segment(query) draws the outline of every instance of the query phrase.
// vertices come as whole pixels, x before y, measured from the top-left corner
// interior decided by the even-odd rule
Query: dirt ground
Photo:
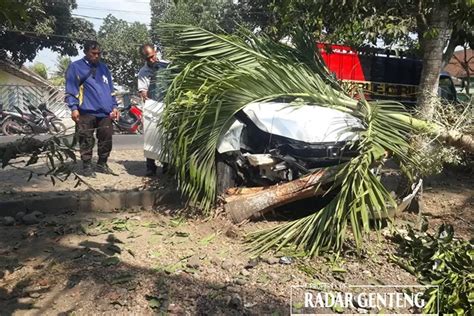
[[[68,194],[76,192],[79,193],[90,188],[85,185],[75,186],[76,182],[72,178],[62,182],[57,180],[54,184],[49,177],[39,176],[34,176],[28,181],[31,170],[37,173],[45,173],[48,169],[44,162],[37,165],[28,166],[27,170],[16,169],[12,167],[8,167],[0,170],[0,199],[4,200],[20,198],[27,196],[35,196],[49,194]],[[144,176],[146,171],[143,150],[121,150],[119,151],[113,151],[109,159],[109,165],[116,175],[99,174],[96,178],[87,178],[87,182],[96,190],[116,190],[118,191],[140,189],[147,185]],[[71,169],[77,171],[80,175],[81,167],[81,163],[76,164],[71,164]],[[18,160],[18,167],[23,167],[25,163]]]
[[[222,216],[213,219],[187,218],[178,215],[179,205],[165,205],[155,212],[77,213],[71,210],[59,215],[46,215],[35,226],[16,223],[12,226],[0,226],[0,315],[103,315],[122,314],[149,315],[162,313],[172,315],[288,315],[291,286],[321,282],[338,284],[416,284],[416,278],[390,261],[388,257],[396,251],[397,245],[393,242],[387,228],[378,235],[374,232],[367,241],[361,257],[348,247],[339,259],[331,254],[311,259],[300,258],[294,253],[269,254],[253,261],[245,250],[244,237],[246,233],[279,224],[276,220],[262,220],[248,223],[239,227],[231,224]],[[433,231],[442,221],[453,224],[458,236],[469,239],[473,237],[474,183],[472,175],[457,171],[449,171],[425,182],[423,213]],[[396,226],[416,225],[420,217],[414,213],[404,213],[397,219]]]

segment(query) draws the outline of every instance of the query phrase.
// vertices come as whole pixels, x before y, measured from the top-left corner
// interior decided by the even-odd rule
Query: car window
[[[453,84],[450,78],[448,77],[440,77],[439,84],[439,91],[438,93],[441,98],[450,101],[455,101],[455,93]]]

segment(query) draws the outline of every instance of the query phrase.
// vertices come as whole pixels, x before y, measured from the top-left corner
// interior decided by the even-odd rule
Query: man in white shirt
[[[140,70],[138,74],[138,91],[139,95],[144,102],[144,111],[143,119],[144,117],[145,144],[147,141],[147,130],[151,130],[146,125],[151,123],[146,121],[146,107],[150,104],[156,107],[157,102],[150,102],[150,100],[159,101],[163,98],[161,91],[157,91],[155,80],[157,70],[165,68],[169,65],[167,62],[160,61],[157,56],[157,53],[153,45],[149,44],[145,44],[140,47],[140,53],[145,61],[145,65]],[[145,148],[146,166],[147,169],[146,176],[152,176],[156,175],[157,167],[155,161],[158,155]],[[163,168],[163,173],[165,173],[167,168],[167,164],[162,162]]]

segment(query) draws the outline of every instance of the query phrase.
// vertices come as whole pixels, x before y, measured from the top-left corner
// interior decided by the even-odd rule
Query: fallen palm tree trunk
[[[225,198],[226,202],[229,202],[235,198],[239,198],[243,195],[254,194],[263,191],[269,187],[234,187],[232,188],[227,189],[226,193],[227,197]]]
[[[421,133],[426,133],[433,136],[437,137],[441,141],[445,143],[458,149],[464,150],[470,153],[474,153],[474,140],[471,135],[464,134],[460,132],[453,130],[449,130],[438,124],[431,122],[429,122],[419,119],[403,114],[393,113],[391,116],[401,121],[407,122],[409,124],[416,130]]]
[[[234,223],[239,223],[258,214],[263,214],[276,207],[292,202],[315,196],[322,196],[326,191],[320,186],[333,182],[337,173],[343,166],[337,166],[319,170],[304,177],[287,183],[274,185],[267,188],[261,189],[251,190],[252,193],[244,194],[230,196],[226,201],[224,208]]]
[[[254,188],[244,189],[235,194],[228,196],[225,200],[227,203],[224,207],[229,216],[234,223],[238,223],[255,216],[266,212],[280,206],[296,201],[311,197],[319,196],[325,193],[320,187],[317,191],[315,186],[326,184],[334,181],[336,172],[328,170],[321,170],[303,178],[292,181],[288,183],[271,186],[267,188]],[[414,118],[405,114],[394,113],[390,115],[398,120],[406,123],[412,126],[412,128],[420,133],[426,133],[450,146],[466,151],[470,153],[474,153],[474,142],[471,136],[455,131],[449,131],[442,126],[434,123]]]
[[[472,136],[463,134],[455,131],[447,131],[439,134],[439,138],[447,144],[456,148],[465,150],[470,153],[474,153],[474,140]]]

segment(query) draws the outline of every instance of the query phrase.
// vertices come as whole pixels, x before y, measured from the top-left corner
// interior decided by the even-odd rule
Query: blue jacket
[[[91,114],[97,117],[107,117],[117,105],[116,97],[113,94],[114,90],[111,75],[109,70],[105,64],[100,62],[95,66],[84,58],[70,64],[66,72],[66,101],[71,111],[78,110],[82,114]]]

